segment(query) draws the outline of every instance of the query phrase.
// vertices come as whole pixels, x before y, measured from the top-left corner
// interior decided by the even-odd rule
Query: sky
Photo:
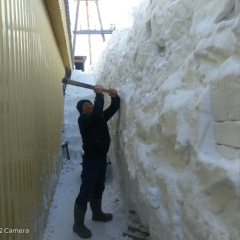
[[[134,11],[134,7],[136,7],[139,0],[124,0],[120,1],[116,0],[100,0],[98,3],[102,24],[104,30],[109,30],[112,24],[117,28],[121,28],[129,26],[132,24],[132,14]],[[96,61],[105,47],[106,42],[111,38],[111,34],[105,34],[105,43],[101,35],[97,35],[91,34],[90,38],[92,62]],[[85,67],[86,71],[89,67],[90,62],[90,57],[89,42],[88,35],[76,35],[76,39],[75,56],[87,56],[87,59]],[[94,1],[89,1],[88,5],[90,28],[92,30],[101,30],[100,26],[97,9],[96,5]],[[80,1],[78,24],[77,29],[88,30],[87,19],[86,1]],[[69,0],[70,13],[71,27],[73,32],[75,25],[77,2],[76,0]]]

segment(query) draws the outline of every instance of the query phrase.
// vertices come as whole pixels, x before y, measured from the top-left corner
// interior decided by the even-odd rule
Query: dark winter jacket
[[[108,152],[110,145],[110,141],[111,141],[108,128],[107,121],[116,113],[120,106],[120,100],[119,96],[115,97],[111,97],[111,104],[107,109],[103,111],[104,102],[104,98],[103,94],[96,93],[96,99],[95,97],[93,112],[80,115],[78,119],[78,123],[80,131],[82,138],[83,145],[82,145],[84,152],[84,156],[97,156],[106,154]]]

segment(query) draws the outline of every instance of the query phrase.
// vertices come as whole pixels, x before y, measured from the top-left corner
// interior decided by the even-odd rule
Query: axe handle
[[[76,81],[68,79],[63,78],[62,81],[62,83],[67,84],[68,84],[81,87],[94,90],[94,85],[92,85]],[[109,89],[105,89],[104,87],[103,92],[109,93]]]

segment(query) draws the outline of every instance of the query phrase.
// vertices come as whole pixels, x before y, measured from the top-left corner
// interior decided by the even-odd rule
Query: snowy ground
[[[77,102],[82,98],[87,98],[93,100],[94,96],[93,91],[80,88],[68,85],[66,89],[64,111],[65,115],[64,120],[64,126],[63,143],[67,141],[70,155],[70,160],[67,159],[67,155],[65,149],[63,149],[63,159],[62,168],[48,219],[47,225],[42,240],[54,240],[79,239],[78,235],[72,231],[73,219],[73,208],[75,199],[79,191],[81,180],[80,176],[81,170],[81,139],[77,123],[78,114],[79,114],[75,107]],[[124,231],[126,233],[129,225],[139,228],[140,224],[136,220],[136,215],[130,213],[128,208],[125,206],[118,189],[118,183],[116,182],[110,165],[108,165],[108,169],[106,183],[106,187],[103,198],[103,211],[113,213],[114,218],[111,222],[105,223],[95,222],[91,220],[91,212],[89,207],[85,219],[85,224],[92,231],[92,235],[91,239],[98,240],[106,240],[111,239],[122,240],[133,239],[123,235]],[[75,70],[72,75],[72,79],[92,84],[95,83],[94,75]],[[143,227],[142,231],[146,231]]]

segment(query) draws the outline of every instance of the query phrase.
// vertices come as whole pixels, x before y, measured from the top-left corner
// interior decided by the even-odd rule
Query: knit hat
[[[86,99],[83,99],[78,102],[76,107],[80,114],[82,114],[82,107],[84,103],[89,102],[92,104],[92,102],[91,101]]]

